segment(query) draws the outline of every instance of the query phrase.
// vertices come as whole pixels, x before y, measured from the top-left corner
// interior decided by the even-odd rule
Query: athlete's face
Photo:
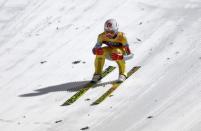
[[[107,31],[105,32],[107,37],[109,38],[113,38],[115,35],[116,34],[112,31]]]

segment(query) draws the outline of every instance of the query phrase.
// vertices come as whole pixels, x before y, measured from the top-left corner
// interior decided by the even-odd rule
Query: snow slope
[[[201,131],[201,80],[201,40],[201,0],[195,0],[97,0],[0,0],[0,106],[0,131],[77,131],[88,126],[90,131]],[[131,48],[135,55],[134,58],[127,63],[127,69],[140,65],[142,68],[124,83],[113,93],[113,97],[109,98],[101,104],[97,106],[90,106],[91,102],[97,98],[112,85],[103,83],[117,79],[118,73],[117,69],[105,79],[104,78],[101,84],[90,90],[73,105],[64,107],[60,106],[64,101],[75,93],[81,86],[91,79],[94,69],[94,57],[90,51],[96,42],[97,36],[103,29],[103,23],[109,18],[115,18],[119,22],[120,30],[126,33]],[[105,67],[111,65],[117,65],[107,60]],[[72,63],[79,60],[78,64]],[[91,100],[86,101],[87,97]]]

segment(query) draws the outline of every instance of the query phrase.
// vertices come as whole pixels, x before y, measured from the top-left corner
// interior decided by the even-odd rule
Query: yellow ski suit
[[[110,58],[113,53],[124,55],[126,53],[124,49],[125,46],[128,46],[127,40],[123,33],[122,32],[118,32],[118,34],[113,38],[109,38],[107,37],[105,32],[99,34],[98,38],[97,43],[94,48],[102,48],[103,50],[103,54],[101,55],[96,55],[95,62],[95,74],[101,74],[102,72],[105,61],[105,59],[108,55]],[[119,60],[115,60],[118,65],[119,69],[119,74],[123,74],[123,75],[127,76],[126,70],[126,66],[124,58]],[[103,44],[107,46],[102,47]]]

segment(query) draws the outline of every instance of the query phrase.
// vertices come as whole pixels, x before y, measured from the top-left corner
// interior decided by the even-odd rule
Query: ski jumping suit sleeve
[[[104,32],[100,34],[99,34],[97,42],[94,48],[93,47],[93,52],[96,56],[95,61],[95,74],[101,74],[105,62],[105,58],[108,56],[118,64],[119,70],[119,74],[123,74],[123,75],[127,76],[126,71],[125,72],[126,66],[125,61],[123,55],[126,55],[130,53],[130,52],[126,37],[125,37],[124,33],[120,32],[113,38],[109,38],[107,37],[105,32]]]

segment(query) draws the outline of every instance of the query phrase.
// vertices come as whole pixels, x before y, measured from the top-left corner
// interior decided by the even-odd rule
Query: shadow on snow
[[[53,92],[58,92],[62,91],[75,92],[80,90],[81,89],[85,88],[86,86],[90,81],[79,81],[77,82],[71,82],[63,84],[51,86],[35,90],[33,93],[30,93],[19,95],[21,97],[30,97],[42,95],[47,94]],[[100,83],[95,84],[92,88],[94,88],[102,86],[104,87],[105,85],[114,83],[116,81],[112,81],[108,82]]]

